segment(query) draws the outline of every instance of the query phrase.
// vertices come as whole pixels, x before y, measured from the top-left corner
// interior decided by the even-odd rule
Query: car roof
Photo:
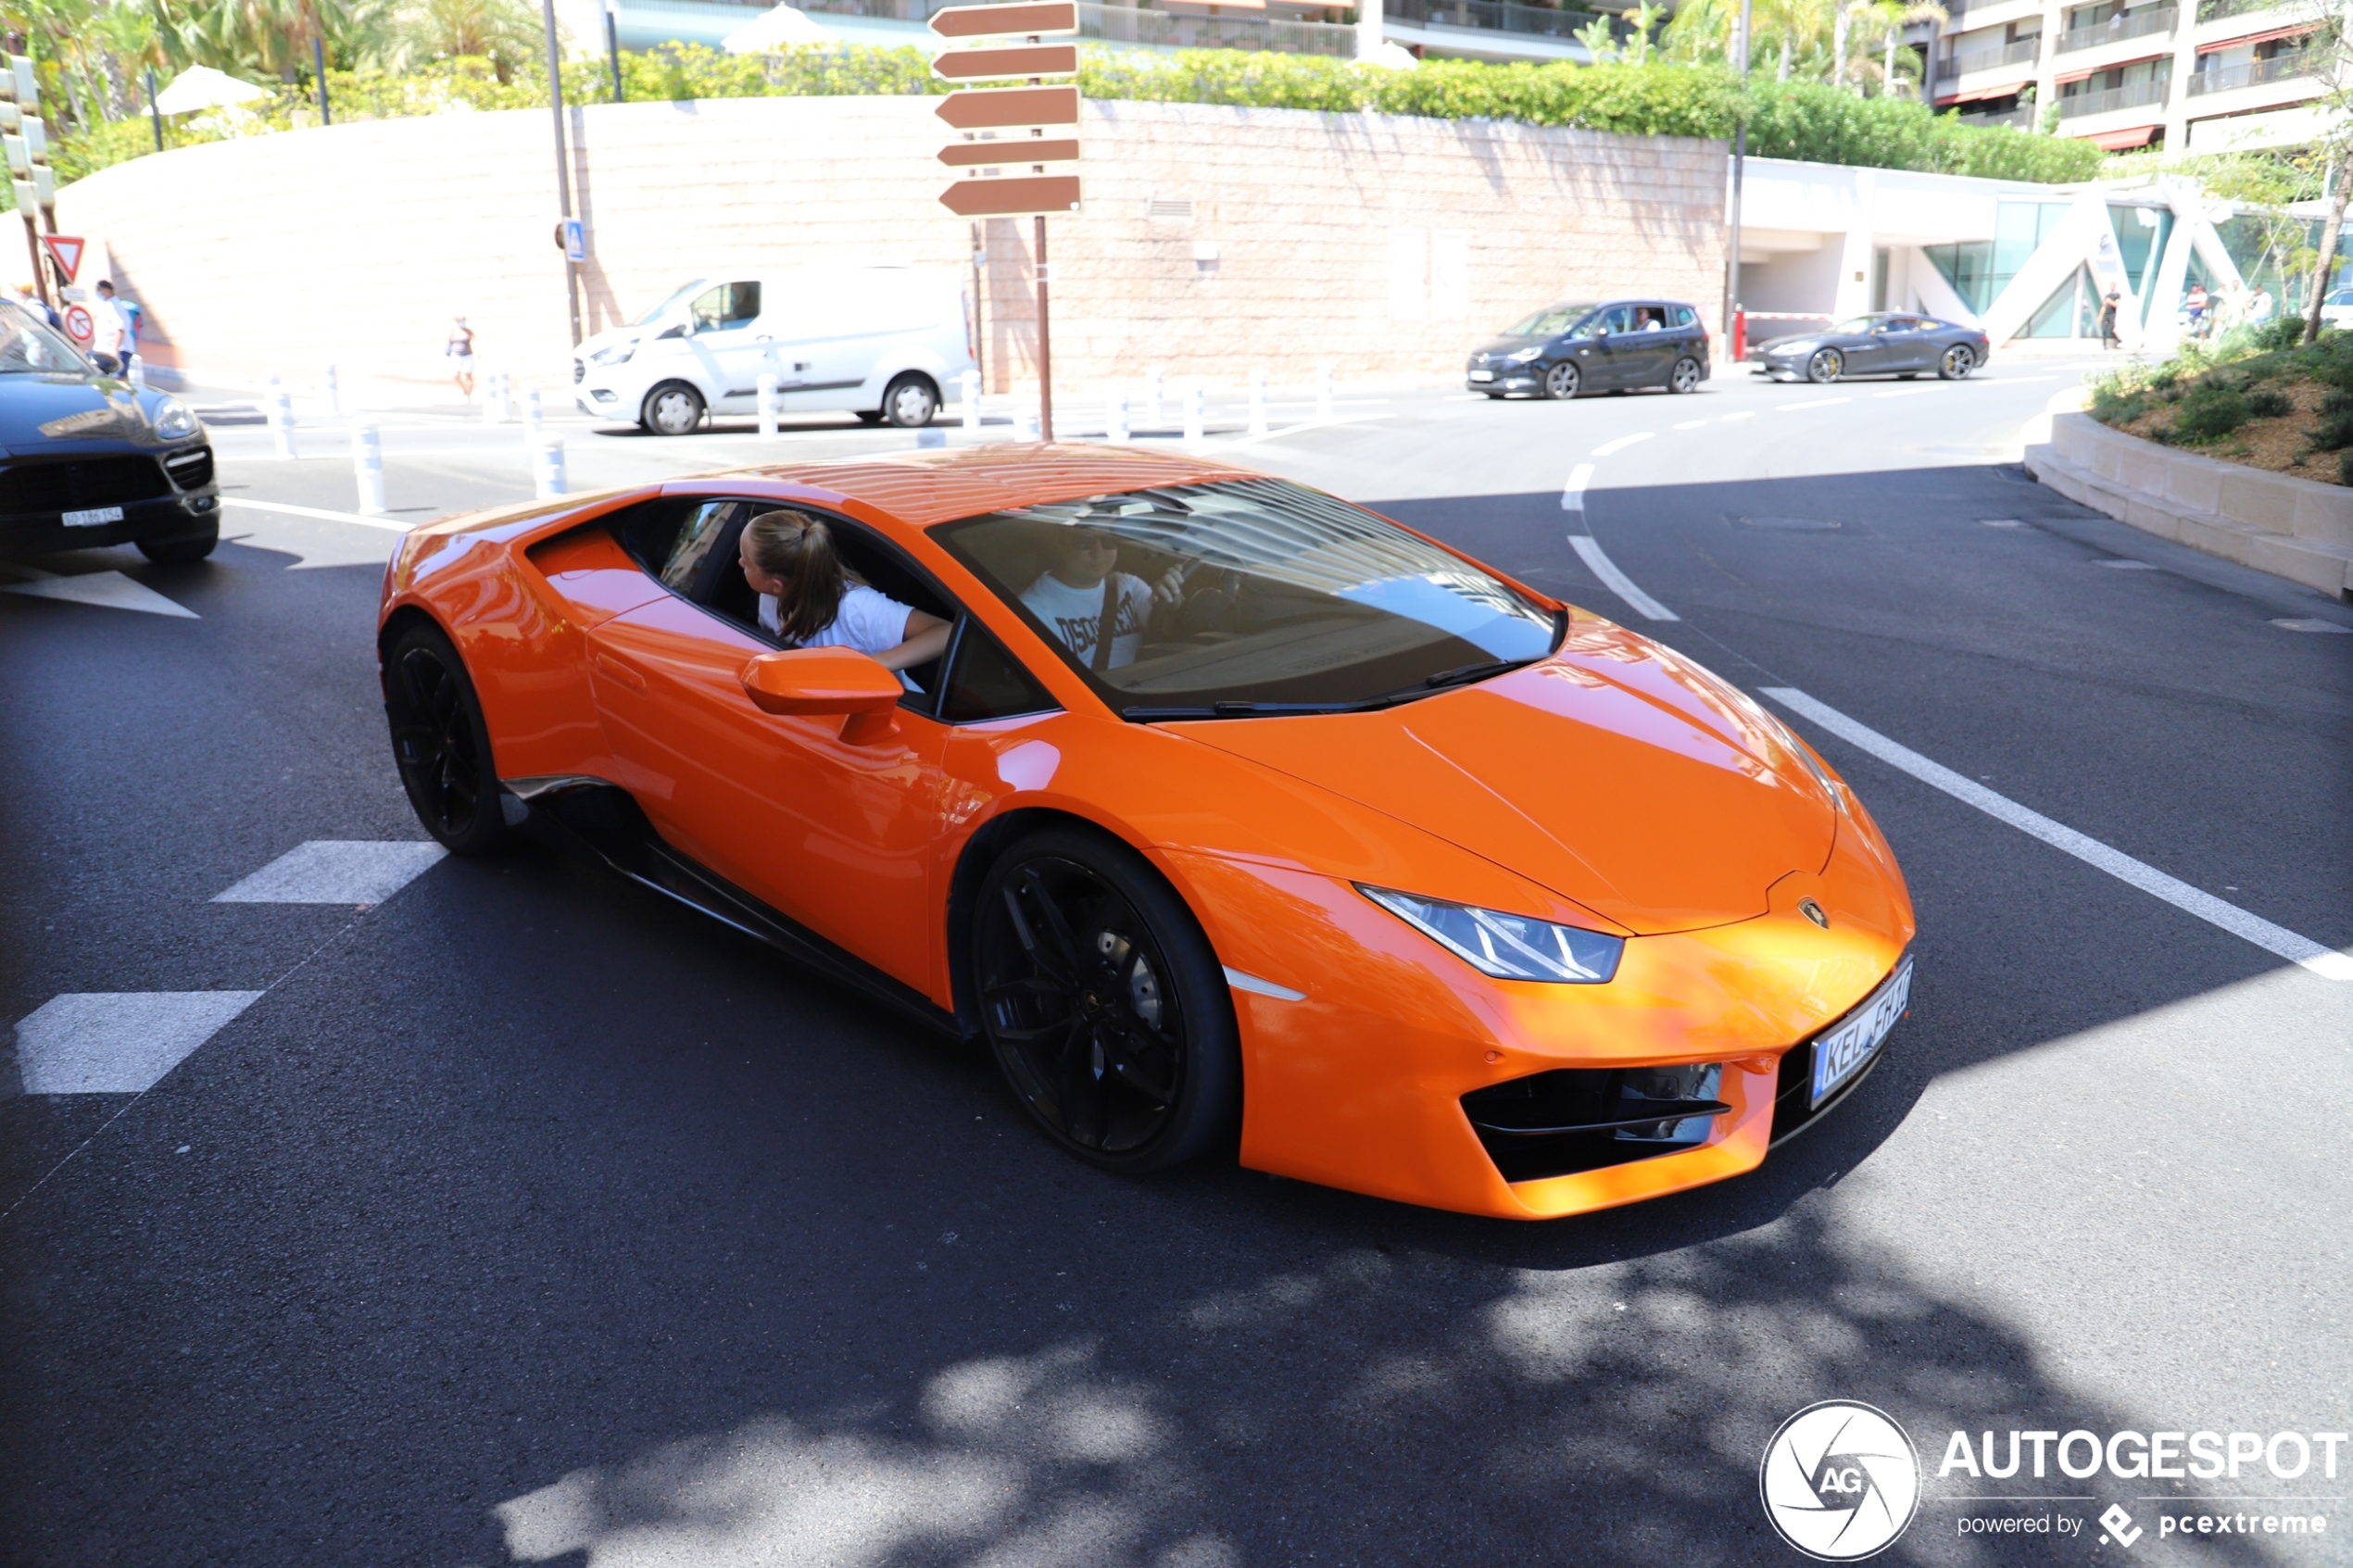
[[[1266,478],[1265,474],[1189,456],[1053,444],[1020,443],[898,454],[887,457],[740,469],[680,483],[680,488],[708,489],[715,481],[754,478],[801,486],[875,508],[917,529],[997,510],[1165,485]]]

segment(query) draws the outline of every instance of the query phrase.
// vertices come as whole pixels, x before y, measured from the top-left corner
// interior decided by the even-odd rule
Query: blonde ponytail
[[[757,515],[745,526],[749,556],[761,571],[784,582],[778,604],[781,634],[786,642],[803,642],[830,627],[837,617],[848,583],[827,526],[824,521],[796,510],[781,509]]]

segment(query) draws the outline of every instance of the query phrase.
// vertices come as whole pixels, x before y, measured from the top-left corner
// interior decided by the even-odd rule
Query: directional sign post
[[[1007,4],[950,6],[933,15],[930,27],[946,39],[984,41],[979,46],[944,50],[933,62],[935,76],[958,83],[1026,79],[1027,85],[959,90],[943,98],[937,114],[958,134],[938,155],[940,163],[965,174],[941,194],[942,205],[965,219],[1031,217],[1034,222],[1040,390],[1040,437],[1052,441],[1047,216],[1080,210],[1080,179],[1066,167],[1077,161],[1078,90],[1074,86],[1047,86],[1044,79],[1076,74],[1076,45],[1046,43],[1047,36],[1077,31],[1076,0],[1014,0]]]

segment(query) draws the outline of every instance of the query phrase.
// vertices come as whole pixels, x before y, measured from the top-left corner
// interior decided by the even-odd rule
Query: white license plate
[[[124,514],[123,508],[118,506],[64,512],[61,517],[62,525],[69,527],[93,526],[122,521]]]
[[[1495,372],[1491,370],[1478,370],[1470,372],[1469,379],[1474,382],[1490,382],[1495,379]]]
[[[1895,973],[1847,1018],[1815,1042],[1810,1108],[1817,1107],[1870,1061],[1907,1007],[1913,960],[1907,956]]]

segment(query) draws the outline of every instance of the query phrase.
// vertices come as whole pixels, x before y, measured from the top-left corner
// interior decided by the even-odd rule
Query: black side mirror
[[[682,337],[686,333],[686,327],[685,323],[675,324],[657,334],[657,339],[663,339]]]

